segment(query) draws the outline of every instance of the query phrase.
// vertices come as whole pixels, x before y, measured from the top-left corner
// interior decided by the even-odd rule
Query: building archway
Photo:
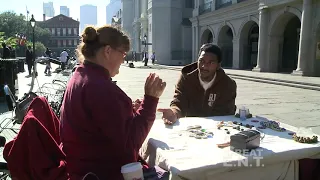
[[[231,28],[227,25],[224,25],[220,30],[218,37],[218,46],[220,46],[222,53],[222,61],[221,66],[224,67],[228,68],[232,68],[233,64],[233,36],[234,36]]]
[[[299,50],[300,31],[301,25],[300,18],[290,12],[286,12],[278,17],[273,24],[270,35],[270,43],[269,60],[271,71],[280,72],[290,72],[296,70],[297,66]]]
[[[314,74],[315,76],[320,77],[320,22],[317,27],[316,38],[316,57],[314,65],[314,70],[313,68]]]
[[[207,29],[202,33],[201,40],[201,44],[212,43],[213,41],[213,33],[208,29]]]
[[[247,21],[243,26],[241,30],[240,28],[240,51],[239,49],[240,56],[239,54],[240,60],[240,69],[252,69],[257,65],[258,45],[259,31],[259,27],[257,23],[253,21]]]

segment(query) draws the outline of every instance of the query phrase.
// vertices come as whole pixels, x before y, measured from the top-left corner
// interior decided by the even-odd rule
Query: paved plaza
[[[290,87],[256,82],[236,79],[238,89],[238,93],[236,101],[236,105],[239,107],[244,106],[250,109],[251,113],[255,115],[260,115],[275,120],[281,121],[297,127],[303,126],[310,127],[318,134],[320,134],[320,93],[316,91]],[[169,107],[170,102],[172,99],[175,85],[180,75],[180,71],[161,68],[156,68],[158,69],[141,67],[141,63],[135,63],[136,68],[130,68],[125,65],[121,66],[120,74],[114,78],[119,86],[134,100],[143,97],[144,91],[144,84],[147,76],[152,72],[157,73],[161,78],[167,82],[167,86],[165,91],[160,100],[158,107],[161,108]],[[25,78],[27,72],[19,74],[19,97],[29,90],[31,78]],[[38,67],[39,75],[38,79],[40,87],[44,83],[51,82],[56,74],[52,74],[52,76],[46,76],[43,74],[44,66],[39,64]],[[159,112],[156,117],[161,120],[161,115]],[[34,90],[35,90],[39,87],[36,83]]]
[[[256,82],[243,80],[235,79],[238,87],[237,89],[238,95],[237,93],[236,105],[239,107],[244,106],[250,109],[250,112],[254,115],[260,115],[271,119],[279,121],[298,127],[309,127],[318,134],[320,134],[320,93],[317,91],[270,84]],[[175,85],[181,72],[177,70],[172,70],[157,68],[159,69],[140,67],[141,64],[137,63],[136,68],[130,68],[125,65],[121,67],[119,75],[114,78],[119,86],[134,100],[143,96],[145,80],[149,73],[154,72],[158,74],[161,78],[167,82],[167,86],[165,91],[160,100],[158,107],[164,108],[165,107],[169,107],[170,102],[172,99]],[[161,119],[161,114],[157,114],[157,118]]]

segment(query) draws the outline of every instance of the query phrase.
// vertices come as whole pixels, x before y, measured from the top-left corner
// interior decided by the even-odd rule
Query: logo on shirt
[[[216,94],[212,94],[212,92],[209,96],[208,101],[208,106],[212,107],[214,102],[215,102],[216,98]]]

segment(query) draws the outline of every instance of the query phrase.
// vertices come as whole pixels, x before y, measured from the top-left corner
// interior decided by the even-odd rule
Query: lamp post
[[[33,36],[33,54],[32,52],[33,58],[33,64],[35,61],[35,32],[34,31],[36,22],[34,18],[33,13],[32,16],[30,20],[31,28],[32,26]],[[37,72],[35,70],[35,65],[33,65],[33,69],[35,74],[35,76],[37,76]]]
[[[144,66],[147,66],[148,61],[147,52],[147,48],[146,50],[147,44],[147,36],[145,33],[144,38],[144,46],[145,44],[144,50],[145,50],[144,54],[144,58],[145,62],[144,61]]]

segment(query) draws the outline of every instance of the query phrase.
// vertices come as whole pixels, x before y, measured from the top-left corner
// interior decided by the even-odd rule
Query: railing
[[[243,2],[248,0],[237,0],[237,3]]]
[[[191,62],[192,58],[192,51],[182,50],[178,51],[171,51],[171,57],[172,55],[171,59],[174,60],[187,60]]]
[[[219,9],[227,6],[232,5],[232,0],[216,0],[216,9]]]
[[[60,38],[66,38],[64,39],[71,38],[79,38],[80,40],[80,36],[78,35],[67,35],[69,36],[65,35],[63,36],[61,35],[51,35],[51,38],[57,38],[55,39]]]
[[[199,14],[203,14],[211,11],[212,4],[212,0],[211,2],[208,2],[199,6]]]

